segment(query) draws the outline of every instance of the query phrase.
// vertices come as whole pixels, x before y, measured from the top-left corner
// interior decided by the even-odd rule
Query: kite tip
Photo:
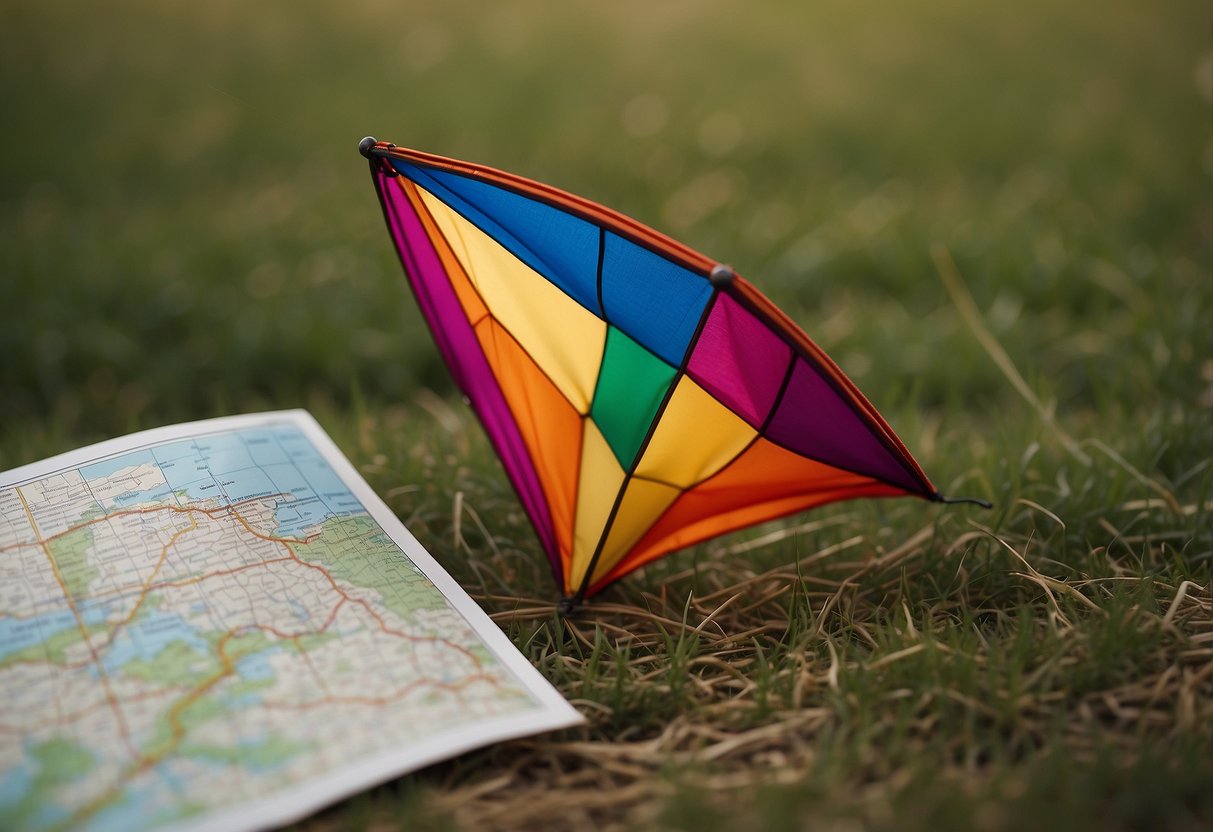
[[[725,264],[717,264],[711,270],[709,274],[709,278],[712,285],[716,287],[722,288],[731,284],[736,275],[732,268]]]
[[[579,600],[575,597],[564,597],[559,602],[557,606],[557,612],[563,617],[568,617],[575,613],[579,606]]]
[[[988,510],[993,508],[993,503],[989,501],[977,498],[967,497],[950,497],[938,492],[934,492],[929,498],[931,501],[947,505],[962,504],[972,504]]]
[[[360,154],[367,158],[370,158],[370,150],[378,143],[376,138],[372,136],[366,136],[360,140],[358,147]]]

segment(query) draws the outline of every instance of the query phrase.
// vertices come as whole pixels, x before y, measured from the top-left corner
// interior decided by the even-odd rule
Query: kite
[[[915,495],[938,502],[959,502],[942,496],[886,422],[830,358],[782,311],[733,270],[620,213],[567,192],[500,170],[403,148],[368,137],[360,143],[407,279],[443,358],[488,435],[549,559],[567,611],[633,570],[676,550],[731,531],[838,500]]]

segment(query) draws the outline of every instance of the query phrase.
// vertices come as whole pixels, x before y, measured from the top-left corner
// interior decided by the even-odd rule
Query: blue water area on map
[[[239,440],[239,434],[222,434],[218,436],[167,444],[154,449],[162,473],[173,491],[185,491],[190,499],[213,499],[225,504],[238,502],[259,496],[268,496],[276,492],[273,484]]]
[[[236,677],[243,681],[251,681],[273,679],[276,675],[269,661],[270,655],[279,651],[280,648],[275,647],[244,657],[235,664]]]
[[[38,808],[31,819],[31,829],[61,829],[70,816],[67,810],[59,806],[44,804]]]
[[[163,761],[152,769],[161,782],[165,784],[174,792],[181,794],[185,792],[187,785],[185,778],[178,772],[174,771],[170,761]]]
[[[63,609],[28,618],[19,619],[8,617],[0,617],[0,660],[11,654],[41,644],[59,632],[78,628],[77,620],[70,610]],[[86,603],[80,606],[80,616],[87,627],[96,627],[104,622],[109,606]]]
[[[166,806],[163,794],[158,794],[155,787],[150,786],[137,789],[127,787],[123,792],[120,800],[105,807],[92,816],[81,829],[91,832],[128,832],[139,829],[148,829],[177,817],[180,810],[173,805]]]
[[[289,537],[302,536],[305,530],[335,515],[337,511],[294,462],[265,466],[265,471],[275,484],[279,492],[290,497],[280,502],[276,511],[277,535]]]
[[[241,432],[230,432],[195,438],[192,443],[200,459],[214,472],[227,472],[256,467],[256,464],[241,437]]]
[[[299,433],[292,427],[268,428],[270,429],[259,428],[240,432],[240,436],[254,463],[258,465],[270,465],[289,461],[289,456],[281,443],[281,437],[285,434],[295,434]]]
[[[34,779],[30,765],[29,758],[25,756],[25,761],[16,767],[0,773],[0,807],[17,804],[33,786]]]
[[[107,477],[123,469],[146,464],[155,464],[151,451],[147,449],[140,449],[109,459],[96,462],[82,467],[78,470],[84,479],[89,480]]]
[[[159,446],[152,450],[156,463],[172,491],[189,491],[191,485],[200,481],[213,482],[208,469],[202,465],[197,452],[189,441]]]
[[[284,425],[202,435],[138,450],[82,467],[81,474],[87,479],[103,478],[125,468],[146,464],[158,466],[168,484],[142,492],[129,492],[118,497],[119,505],[129,505],[142,501],[160,501],[172,491],[185,491],[191,499],[215,498],[222,502],[235,502],[273,493],[307,494],[317,496],[327,505],[330,516],[358,511],[362,508],[307,437],[293,425]]]
[[[139,616],[122,630],[104,655],[103,664],[107,674],[118,672],[126,663],[136,660],[151,662],[166,646],[175,641],[181,641],[200,653],[209,654],[213,649],[212,645],[198,634],[195,629],[178,614],[151,610]],[[92,667],[92,674],[96,676],[96,669]]]
[[[150,489],[126,491],[113,499],[114,504],[119,507],[125,507],[136,504],[158,503],[172,496],[173,490],[168,484],[162,483]]]
[[[7,617],[0,618],[0,660],[8,655],[42,643],[50,637],[59,632],[77,627],[76,617],[68,610],[56,611],[31,618],[19,619]]]
[[[271,644],[263,649],[242,658],[235,663],[234,679],[240,682],[254,682],[272,680],[278,677],[269,660],[271,656],[285,649],[281,644]],[[217,694],[225,708],[232,710],[260,705],[263,700],[262,690],[243,690],[234,695],[225,690],[220,690]]]
[[[299,479],[306,484],[306,490],[294,491],[297,499],[279,507],[276,517],[279,524],[278,535],[298,535],[305,529],[328,518],[363,512],[363,506],[344,485],[328,465],[321,460],[303,460],[295,462],[291,468]]]
[[[218,472],[215,477],[228,501],[233,504],[256,498],[262,498],[280,493],[280,488],[263,468],[256,467],[247,469],[229,472]]]
[[[6,811],[18,807],[26,796],[35,788],[39,767],[34,761],[33,753],[34,745],[25,743],[22,762],[15,767],[0,773],[0,821]],[[36,809],[32,816],[23,819],[26,824],[21,828],[36,829],[48,829],[60,827],[69,819],[71,813],[65,808],[51,803],[43,802]]]
[[[115,500],[119,506],[161,501],[174,492],[184,492],[189,500],[214,500],[223,505],[283,494],[277,513],[277,535],[305,537],[308,529],[331,518],[365,510],[304,434],[291,425],[225,432],[167,443],[85,468],[86,476],[99,477],[138,463],[157,464],[168,484],[145,491],[124,493]]]

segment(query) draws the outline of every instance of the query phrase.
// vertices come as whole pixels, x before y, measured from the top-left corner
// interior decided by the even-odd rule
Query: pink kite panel
[[[791,347],[753,315],[726,294],[719,294],[692,353],[687,372],[702,387],[757,429],[763,426],[775,402],[792,358]]]
[[[384,201],[389,227],[424,316],[456,382],[469,398],[519,495],[558,577],[562,574],[549,510],[535,469],[514,419],[438,255],[406,193],[396,180],[376,171],[377,184]]]

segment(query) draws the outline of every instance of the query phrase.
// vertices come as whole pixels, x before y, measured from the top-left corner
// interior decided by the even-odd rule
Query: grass
[[[1108,456],[1093,457],[1089,467],[1047,456],[1046,450],[1023,461],[1026,479],[1046,465],[1070,492],[1059,497],[1054,486],[1020,488],[994,517],[948,511],[924,518],[915,505],[849,505],[653,565],[642,576],[619,586],[581,619],[562,621],[553,616],[542,567],[530,554],[521,517],[511,533],[510,496],[479,482],[473,465],[466,481],[433,474],[427,484],[425,456],[450,450],[465,434],[460,417],[438,419],[449,424],[451,448],[429,435],[417,448],[416,473],[399,472],[399,481],[424,484],[398,498],[444,562],[457,564],[465,582],[532,659],[594,722],[589,732],[482,751],[480,760],[435,767],[412,786],[458,827],[547,826],[570,829],[587,824],[711,829],[739,824],[757,828],[858,821],[864,828],[1009,827],[1198,828],[1213,809],[1210,802],[1208,518],[1182,505],[1177,516],[1162,499],[1134,496],[1137,479]],[[452,490],[464,511],[500,518],[495,547],[480,539],[470,513],[457,524],[452,514]],[[512,597],[517,586],[540,586],[535,597]],[[1121,502],[1103,505],[1102,496],[1122,492]],[[477,437],[470,455],[489,454]],[[375,811],[391,816],[394,797]]]
[[[244,410],[308,406],[396,512],[590,721],[587,728],[483,749],[372,791],[316,816],[304,828],[979,828],[1199,829],[1213,823],[1213,638],[1213,59],[1207,6],[1187,1],[1152,10],[1129,2],[991,6],[932,0],[875,9],[836,2],[747,8],[726,4],[456,4],[408,9],[376,0],[260,5],[122,0],[103,9],[19,0],[1,8],[0,81],[6,116],[0,151],[0,469],[141,427]],[[365,134],[521,172],[606,202],[730,263],[791,312],[875,402],[943,491],[993,499],[992,512],[903,501],[843,504],[715,541],[650,565],[570,621],[553,616],[554,589],[535,538],[471,414],[457,399],[400,277],[355,142]]]

